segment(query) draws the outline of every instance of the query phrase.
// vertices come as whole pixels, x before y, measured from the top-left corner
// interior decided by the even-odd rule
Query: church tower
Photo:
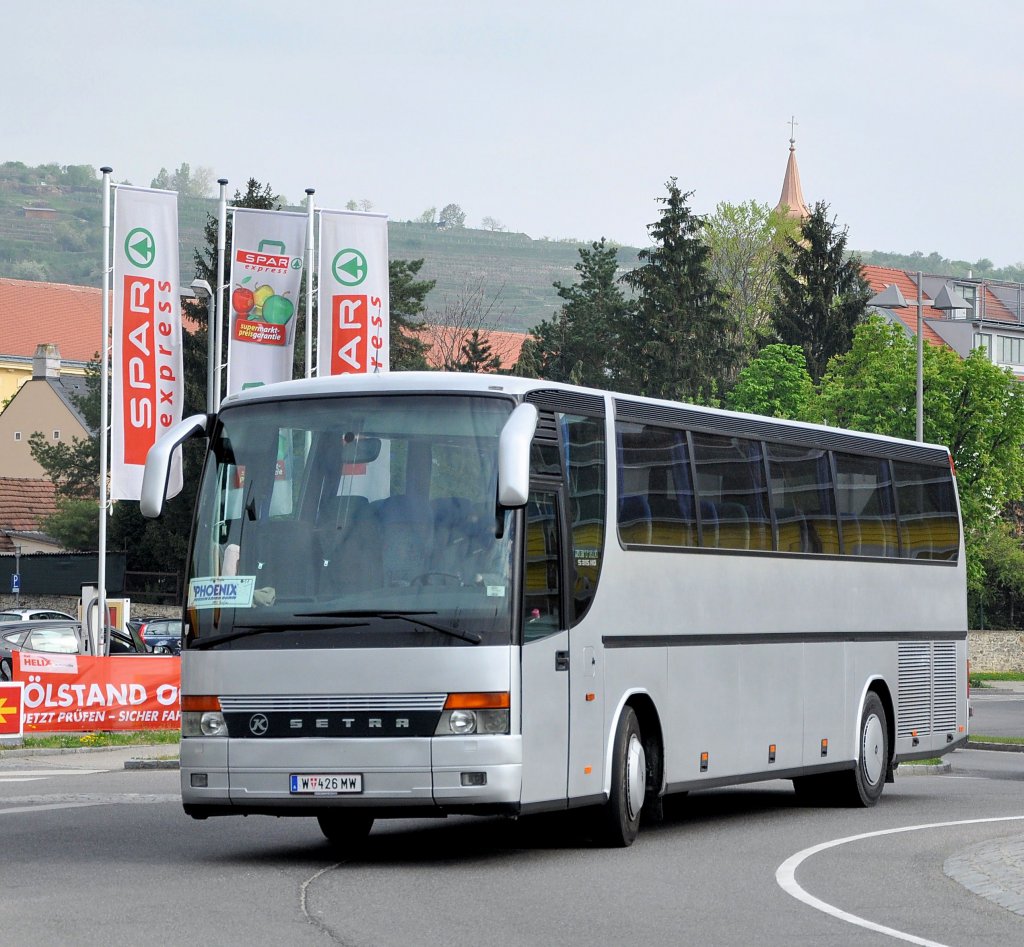
[[[811,214],[803,198],[799,172],[795,155],[795,143],[794,128],[796,123],[795,118],[790,121],[791,129],[789,156],[780,199],[775,210],[784,212],[787,216],[801,220],[808,218]]]

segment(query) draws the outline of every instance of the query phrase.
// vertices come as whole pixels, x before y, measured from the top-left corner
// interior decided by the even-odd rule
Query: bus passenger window
[[[956,560],[959,549],[959,527],[952,474],[948,467],[935,467],[895,460],[893,466],[897,497],[903,558]]]
[[[840,554],[832,480],[828,454],[825,449],[772,443],[767,446],[771,495],[776,518],[776,548],[781,552],[812,553],[834,555]]]
[[[523,581],[523,643],[548,636],[562,628],[560,609],[560,554],[558,530],[557,505],[554,495],[533,492],[526,508],[526,560]]]
[[[836,453],[836,493],[843,538],[843,551],[844,555],[879,557],[897,557],[899,553],[889,462],[883,458]]]

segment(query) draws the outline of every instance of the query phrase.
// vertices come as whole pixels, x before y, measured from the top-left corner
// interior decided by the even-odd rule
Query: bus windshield
[[[479,396],[390,395],[381,397],[347,396],[246,403],[225,407],[217,421],[200,489],[193,550],[189,565],[186,643],[189,647],[245,649],[508,644],[511,638],[513,515],[496,509],[498,437],[514,405],[506,398]]]

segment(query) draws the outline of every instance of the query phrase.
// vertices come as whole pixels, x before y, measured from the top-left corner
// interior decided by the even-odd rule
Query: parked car
[[[182,645],[183,625],[181,619],[156,617],[148,618],[133,619],[127,624],[141,635],[146,644],[154,648],[161,647],[169,648],[172,654],[180,654]]]
[[[51,621],[27,622],[17,621],[0,623],[0,680],[12,680],[13,658],[14,650],[37,653],[56,654],[91,654],[91,644],[78,621]],[[109,628],[111,655],[172,654],[171,650],[161,646],[154,648],[147,645],[136,631]]]
[[[53,609],[17,608],[0,611],[0,622],[15,621],[56,620],[75,620],[74,616]]]

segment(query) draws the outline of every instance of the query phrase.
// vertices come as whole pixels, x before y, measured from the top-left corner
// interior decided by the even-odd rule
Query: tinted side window
[[[553,494],[535,491],[530,496],[526,509],[526,555],[523,596],[524,614],[523,639],[524,643],[553,634],[561,629],[559,568],[560,556],[557,505]]]
[[[567,482],[569,523],[575,576],[573,591],[573,623],[578,622],[589,606],[596,591],[604,550],[606,483],[604,419],[565,415],[560,415]]]
[[[625,544],[668,546],[697,546],[698,538],[694,493],[691,480],[689,451],[685,431],[618,421],[617,436],[619,491],[618,523],[621,541]]]
[[[745,439],[693,433],[692,440],[696,473],[697,493],[700,499],[699,511],[702,527],[702,546],[709,547],[760,550],[772,550],[768,495],[760,442]]]
[[[880,458],[850,455],[837,453],[835,457],[837,505],[842,529],[843,554],[858,556],[895,557],[899,555],[899,548],[893,501],[892,485],[888,461]]]
[[[768,444],[767,449],[772,500],[776,518],[776,547],[779,551],[838,555],[840,550],[831,471],[828,453],[821,449],[775,444]]]
[[[900,535],[903,556],[909,558],[957,560],[959,546],[959,528],[953,479],[950,469],[893,461],[893,468],[899,511]]]

